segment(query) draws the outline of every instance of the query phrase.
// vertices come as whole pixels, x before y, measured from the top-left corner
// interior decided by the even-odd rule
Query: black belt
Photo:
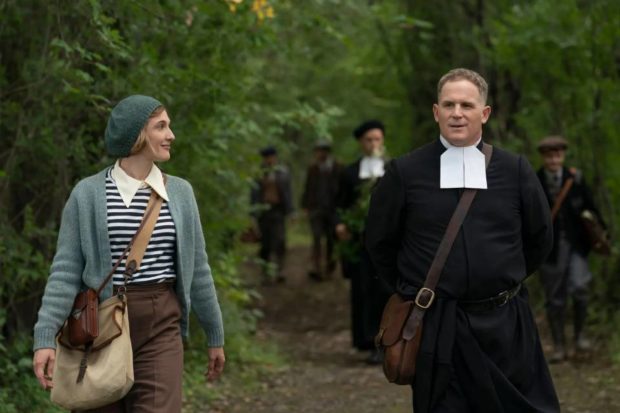
[[[459,301],[458,305],[466,312],[483,312],[492,310],[501,307],[505,305],[518,294],[521,288],[521,284],[518,284],[517,286],[509,290],[504,291],[493,297],[480,300]]]
[[[170,278],[163,281],[156,282],[134,283],[127,284],[124,289],[128,292],[151,292],[162,291],[174,287],[176,279]],[[116,294],[121,286],[122,285],[113,285],[113,293]]]

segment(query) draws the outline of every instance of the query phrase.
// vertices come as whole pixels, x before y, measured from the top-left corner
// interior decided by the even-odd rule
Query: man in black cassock
[[[378,331],[383,308],[389,297],[390,291],[377,277],[363,244],[364,227],[371,187],[384,173],[384,137],[385,127],[379,120],[364,121],[352,132],[359,145],[362,157],[345,168],[340,175],[337,203],[338,208],[336,234],[341,243],[341,262],[343,275],[351,281],[351,324],[353,346],[362,351],[371,351],[365,362],[371,364],[382,363],[382,355],[374,346],[374,337]]]
[[[390,163],[372,196],[366,229],[366,245],[379,276],[394,287],[404,298],[413,299],[425,280],[427,272],[464,188],[478,188],[477,194],[449,255],[436,290],[436,299],[425,314],[421,346],[417,357],[415,381],[413,385],[413,404],[415,413],[436,412],[499,412],[512,413],[535,412],[559,412],[559,404],[543,353],[523,281],[542,263],[552,246],[552,230],[548,203],[535,173],[526,158],[495,148],[487,170],[481,151],[482,125],[488,120],[491,109],[486,103],[488,87],[481,75],[466,69],[455,69],[443,76],[438,83],[438,102],[432,106],[440,131],[440,138]]]

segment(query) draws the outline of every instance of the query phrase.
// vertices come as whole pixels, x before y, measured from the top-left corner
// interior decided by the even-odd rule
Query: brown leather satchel
[[[589,210],[583,210],[580,217],[591,247],[592,251],[603,256],[609,256],[611,253],[611,243],[607,232],[594,212]]]
[[[408,384],[412,383],[415,372],[416,357],[419,349],[423,323],[419,323],[413,335],[404,336],[404,328],[412,312],[415,303],[411,300],[404,301],[398,294],[393,294],[389,299],[384,309],[379,333],[375,338],[377,346],[384,351],[384,361],[383,368],[384,374],[389,382],[399,384]]]
[[[383,372],[389,382],[402,385],[412,385],[415,376],[417,356],[420,346],[423,329],[423,317],[426,311],[432,304],[435,298],[435,289],[448,256],[456,237],[477,192],[475,189],[465,189],[453,214],[427,274],[424,286],[419,289],[415,300],[405,300],[398,294],[392,295],[385,306],[381,320],[379,332],[375,338],[375,345],[384,352]],[[485,155],[487,168],[492,154],[492,146],[483,143],[482,151]]]
[[[91,342],[99,336],[98,319],[98,310],[99,300],[95,289],[90,288],[77,294],[75,298],[72,310],[68,320],[69,341],[71,345],[78,346]]]
[[[99,334],[98,318],[99,296],[103,289],[112,278],[120,263],[131,249],[130,255],[127,260],[129,276],[137,270],[149,240],[158,217],[160,208],[163,201],[156,192],[152,190],[142,222],[126,248],[116,262],[112,269],[97,289],[90,288],[77,294],[70,314],[67,320],[70,344],[76,347],[92,343]]]
[[[607,232],[601,223],[598,216],[592,211],[588,210],[583,210],[580,215],[581,222],[583,226],[589,243],[593,252],[602,255],[607,256],[611,254],[611,243]],[[575,168],[570,168],[571,176],[567,179],[556,197],[554,204],[551,210],[551,217],[553,223],[559,212],[562,205],[575,181],[575,175],[577,171]]]

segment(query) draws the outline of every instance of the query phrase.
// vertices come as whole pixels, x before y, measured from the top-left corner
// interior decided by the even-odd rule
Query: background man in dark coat
[[[326,274],[330,275],[336,267],[336,262],[333,255],[334,247],[334,229],[336,222],[336,199],[338,188],[339,177],[342,167],[331,155],[331,144],[326,141],[318,141],[314,148],[314,162],[308,167],[301,203],[302,207],[307,213],[313,237],[312,260],[312,269],[308,274],[315,280],[323,279],[321,268],[322,255],[322,239],[325,238],[325,264]]]
[[[568,297],[572,296],[573,302],[574,345],[576,351],[590,350],[591,345],[583,332],[587,315],[588,291],[592,276],[588,267],[587,256],[591,248],[580,217],[583,211],[590,210],[602,222],[601,217],[594,203],[591,192],[585,183],[581,171],[564,167],[565,154],[568,147],[567,141],[559,136],[549,136],[540,141],[538,147],[543,159],[543,166],[538,172],[538,176],[548,199],[549,205],[553,206],[561,189],[569,178],[573,177],[573,183],[554,221],[554,243],[552,252],[540,270],[541,279],[545,290],[548,321],[554,344],[554,350],[549,359],[550,362],[559,362],[567,358],[564,329],[565,313]]]
[[[285,224],[286,216],[293,211],[290,175],[287,168],[278,162],[277,152],[274,147],[270,146],[260,150],[263,161],[261,167],[261,175],[256,181],[251,193],[251,202],[256,208],[253,214],[257,218],[260,235],[260,245],[259,256],[267,263],[272,263],[275,254],[276,279],[279,283],[285,281],[282,270],[286,252],[286,228]]]
[[[351,306],[353,346],[360,350],[370,350],[370,354],[366,361],[372,364],[381,363],[382,355],[374,346],[374,337],[377,333],[383,308],[390,294],[391,290],[377,278],[363,243],[365,221],[371,188],[384,173],[384,125],[379,121],[371,120],[363,123],[356,128],[353,133],[358,142],[363,156],[355,162],[344,169],[341,175],[337,205],[339,210],[336,232],[338,238],[341,242],[341,262],[343,275],[351,280]]]
[[[491,109],[486,103],[488,87],[481,75],[466,69],[454,69],[442,77],[438,84],[438,101],[432,109],[440,130],[440,138],[390,163],[372,196],[366,231],[366,245],[378,274],[396,288],[403,297],[413,299],[423,284],[428,270],[464,188],[478,188],[477,194],[449,255],[437,287],[435,300],[425,314],[420,352],[417,357],[415,382],[413,388],[414,412],[497,412],[512,413],[535,412],[559,412],[559,404],[545,360],[523,282],[543,261],[552,246],[552,232],[548,203],[534,171],[525,158],[496,148],[486,171],[484,155],[480,151],[483,124],[487,122]]]

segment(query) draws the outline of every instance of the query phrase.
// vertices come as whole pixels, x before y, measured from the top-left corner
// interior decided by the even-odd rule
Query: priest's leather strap
[[[570,176],[565,182],[557,196],[551,211],[551,221],[554,221],[564,201],[574,182],[574,176]]]
[[[427,274],[423,287],[419,290],[415,299],[415,305],[407,321],[403,331],[403,339],[410,340],[414,337],[426,310],[430,307],[435,298],[435,290],[440,278],[442,271],[455,240],[477,192],[477,189],[465,189],[453,214],[450,220],[443,238],[440,244]],[[482,151],[485,156],[486,167],[488,168],[492,154],[492,146],[483,143]]]

